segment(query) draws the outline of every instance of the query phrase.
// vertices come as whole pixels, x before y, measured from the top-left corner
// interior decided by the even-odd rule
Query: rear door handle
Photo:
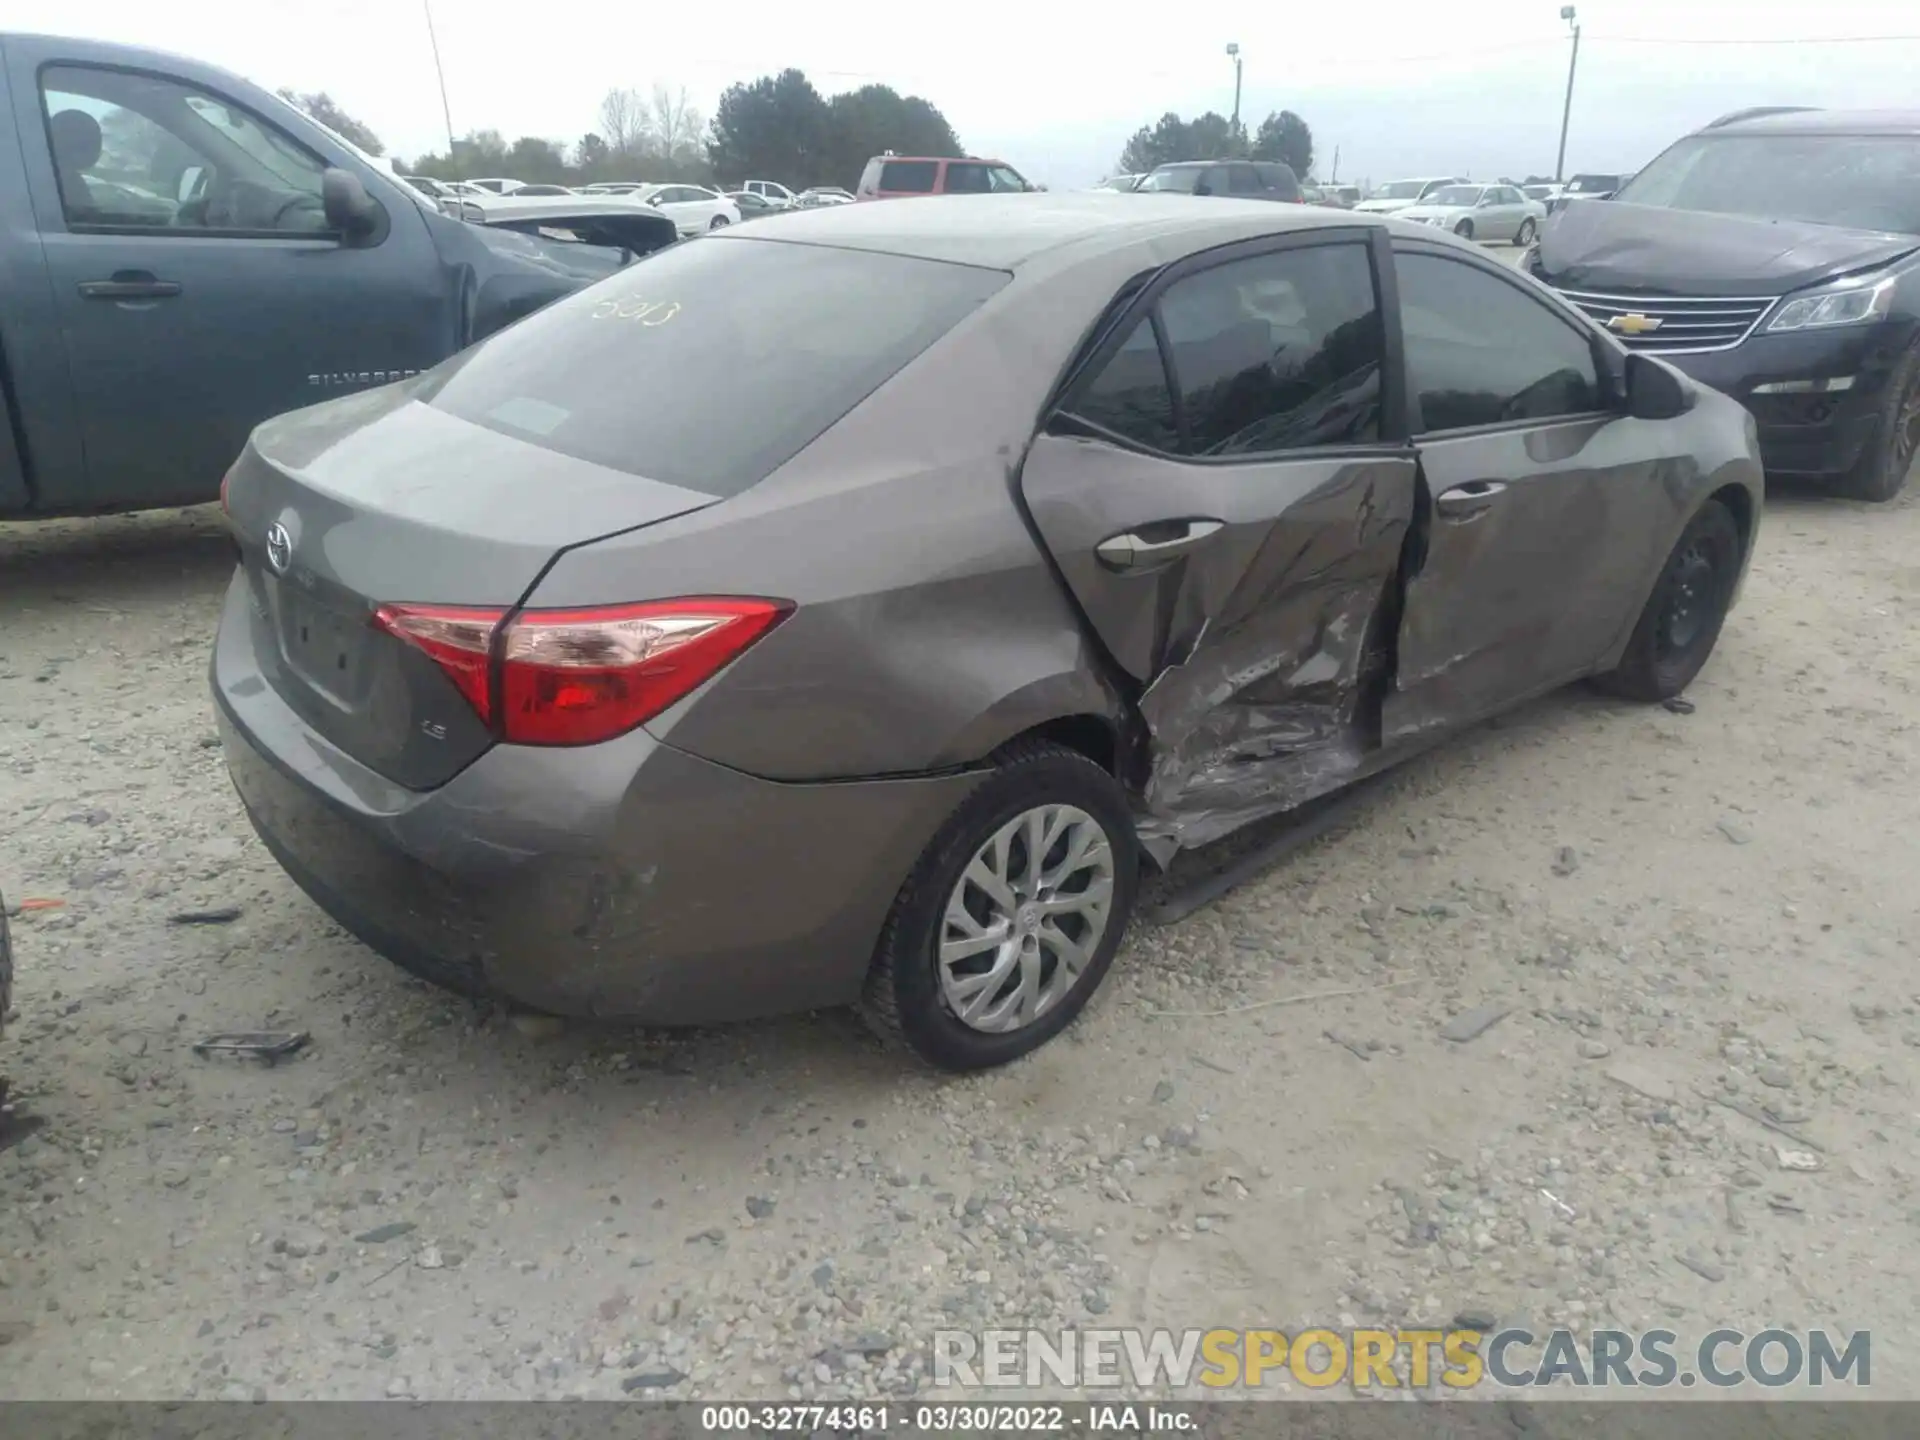
[[[1453,487],[1441,494],[1436,501],[1436,508],[1443,517],[1455,519],[1468,518],[1487,510],[1508,487],[1501,481],[1472,481]]]
[[[1155,522],[1135,531],[1118,534],[1098,543],[1095,554],[1105,567],[1117,571],[1134,571],[1153,567],[1178,557],[1222,530],[1225,522],[1210,517]]]
[[[82,297],[91,299],[134,300],[169,298],[179,295],[183,287],[177,282],[161,280],[146,271],[117,271],[110,279],[79,282],[78,291]]]

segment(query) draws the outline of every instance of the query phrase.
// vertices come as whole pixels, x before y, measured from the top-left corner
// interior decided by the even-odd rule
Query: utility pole
[[[1337,143],[1333,158],[1331,171],[1328,184],[1333,184],[1337,182],[1337,176],[1340,152],[1340,148]]]
[[[1581,30],[1576,18],[1576,7],[1569,5],[1561,8],[1560,17],[1570,25],[1572,43],[1570,61],[1563,110],[1563,118],[1555,174],[1555,184],[1561,183],[1564,178],[1564,161]]]
[[[1239,44],[1230,42],[1226,47],[1226,53],[1233,61],[1235,77],[1235,86],[1231,125],[1231,132],[1236,145],[1239,141],[1241,135],[1240,122],[1241,94],[1242,90],[1242,61]]]
[[[443,108],[443,117],[449,143],[449,163],[457,170],[456,149],[444,74],[431,14],[430,0],[422,0],[424,14],[435,65]]]

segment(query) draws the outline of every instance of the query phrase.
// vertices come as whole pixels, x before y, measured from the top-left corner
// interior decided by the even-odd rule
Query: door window
[[[1434,255],[1403,253],[1396,260],[1407,367],[1419,402],[1423,429],[1429,432],[1593,413],[1604,408],[1594,355],[1587,336],[1519,288],[1470,264]]]
[[[887,161],[882,164],[878,189],[885,192],[928,193],[933,192],[938,166],[937,162],[928,160],[918,161],[896,161]]]
[[[1142,316],[1134,325],[1128,338],[1070,407],[1078,417],[1147,448],[1176,453],[1182,448],[1175,420],[1171,387],[1150,318]]]
[[[1149,317],[1143,317],[1098,374],[1081,385],[1066,407],[1071,414],[1143,446],[1181,455],[1245,458],[1317,446],[1370,443],[1379,439],[1383,335],[1366,248],[1358,243],[1287,249],[1216,266],[1175,282],[1156,306],[1173,367],[1170,377]]]
[[[229,102],[170,79],[88,67],[56,66],[42,71],[42,107],[63,210],[68,226],[160,230],[180,234],[283,232],[310,235],[329,231],[322,200],[323,162],[285,135]]]
[[[1358,243],[1282,250],[1222,264],[1176,282],[1159,301],[1183,415],[1187,452],[1205,456],[1244,456],[1333,444],[1367,443],[1379,440],[1383,334],[1366,247]]]

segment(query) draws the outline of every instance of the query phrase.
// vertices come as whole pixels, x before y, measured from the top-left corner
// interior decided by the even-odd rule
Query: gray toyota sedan
[[[1616,341],[1535,283],[1435,230],[1330,210],[1177,196],[1024,194],[794,212],[670,248],[539,312],[416,379],[284,416],[260,427],[228,476],[224,500],[242,555],[220,626],[211,675],[231,777],[263,842],[318,905],[379,952],[444,985],[543,1011],[682,1025],[849,1003],[932,1065],[963,1070],[1011,1061],[1066,1027],[1105,977],[1129,922],[1141,868],[1352,783],[1491,713],[1584,677],[1638,701],[1674,696],[1706,663],[1751,555],[1763,494],[1752,423],[1739,405]]]

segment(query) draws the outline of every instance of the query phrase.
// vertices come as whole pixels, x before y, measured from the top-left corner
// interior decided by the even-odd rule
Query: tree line
[[[1243,125],[1211,110],[1188,121],[1169,111],[1151,126],[1143,126],[1130,137],[1118,161],[1119,173],[1134,174],[1147,172],[1159,165],[1181,161],[1244,158],[1284,162],[1303,180],[1310,177],[1315,156],[1312,132],[1305,120],[1290,109],[1269,113],[1250,138]]]
[[[951,125],[932,102],[876,83],[826,97],[797,68],[728,87],[710,123],[684,90],[656,84],[649,93],[618,87],[602,97],[596,127],[570,144],[535,135],[508,139],[495,129],[474,130],[453,141],[450,154],[430,152],[395,164],[403,172],[447,180],[505,175],[530,183],[576,185],[606,181],[683,182],[735,185],[750,179],[773,179],[796,189],[812,185],[855,186],[868,158],[884,153],[955,157],[966,153]],[[386,153],[378,135],[322,92],[303,95],[283,90],[281,96],[373,156]]]

